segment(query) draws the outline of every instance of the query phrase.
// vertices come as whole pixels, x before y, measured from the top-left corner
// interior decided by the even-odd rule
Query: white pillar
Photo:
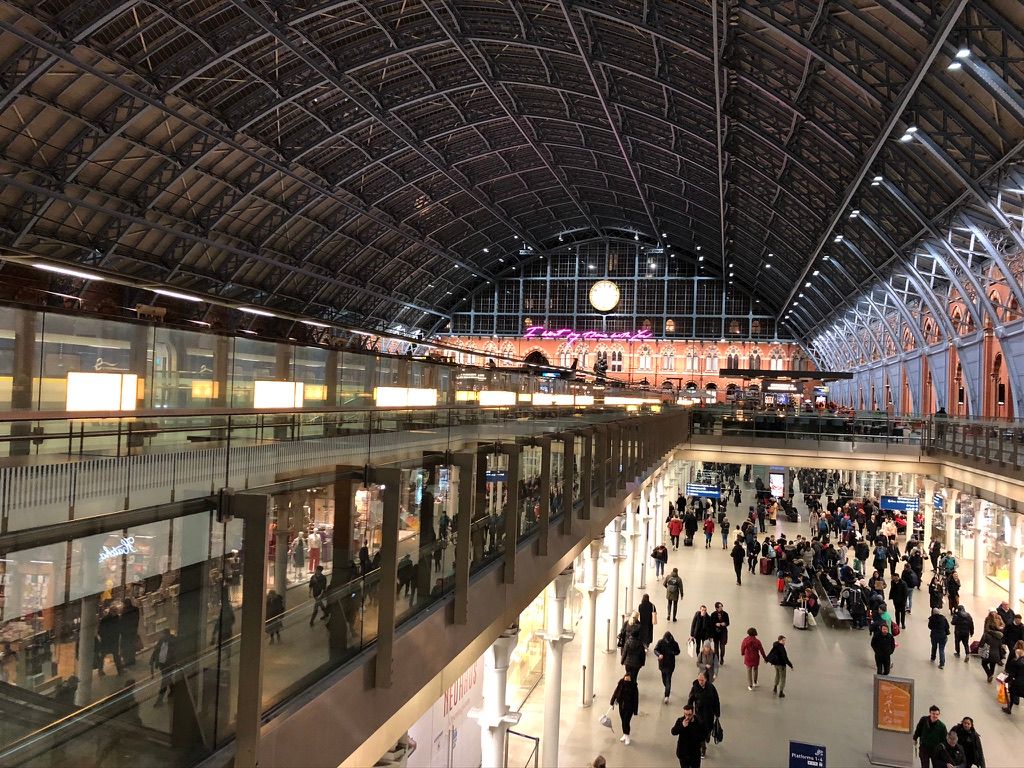
[[[520,713],[511,711],[507,703],[507,675],[511,655],[517,643],[519,632],[519,625],[513,625],[504,631],[500,637],[484,653],[483,700],[480,708],[473,708],[469,715],[477,720],[481,727],[482,765],[491,768],[505,768],[505,742],[507,729],[519,721]]]
[[[635,591],[637,564],[637,539],[640,534],[638,529],[639,525],[639,516],[633,510],[631,505],[627,505],[626,512],[628,534],[627,535],[627,558],[626,562],[627,572],[627,588],[623,612],[630,612],[633,608],[635,597]]]
[[[955,547],[955,539],[956,507],[957,501],[959,494],[959,490],[954,488],[944,488],[945,503],[944,508],[944,551],[954,551]]]
[[[621,566],[624,555],[622,551],[622,532],[624,520],[622,515],[615,517],[606,529],[606,537],[611,564],[608,594],[610,602],[609,611],[607,646],[607,652],[615,653],[616,645],[612,640],[617,637],[620,625],[620,617],[622,612],[619,607]]]
[[[650,523],[651,519],[650,504],[651,488],[640,491],[640,497],[638,515],[640,542],[639,556],[640,560],[640,583],[639,588],[642,590],[646,588],[646,577],[650,559]]]
[[[562,685],[563,650],[565,643],[573,639],[573,632],[564,630],[564,612],[566,597],[573,578],[573,572],[570,567],[558,575],[548,588],[547,621],[547,628],[543,635],[546,645],[546,653],[544,673],[544,717],[543,732],[540,745],[541,757],[541,765],[557,768],[558,764],[561,691]]]
[[[934,521],[934,498],[936,490],[936,482],[928,478],[923,478],[922,482],[924,489],[924,498],[922,502],[924,514],[924,519],[923,523],[924,529],[922,545],[923,551],[926,555],[931,541]]]
[[[1007,548],[1009,556],[1009,595],[1008,599],[1011,608],[1015,613],[1020,611],[1019,604],[1021,597],[1020,591],[1022,575],[1024,577],[1024,558],[1022,558],[1022,542],[1024,542],[1024,515],[1019,513],[1014,515],[1014,520],[1011,537],[1012,544]]]
[[[583,660],[583,707],[591,707],[594,696],[594,677],[596,650],[596,634],[597,602],[598,596],[604,589],[598,585],[598,569],[602,544],[602,539],[594,539],[583,552],[584,582],[582,589],[587,596],[583,606],[583,615],[582,619],[583,631],[582,656]]]
[[[654,518],[652,531],[653,537],[653,543],[652,547],[657,547],[663,543],[664,535],[664,520],[666,516],[665,491],[665,473],[662,473],[658,478],[655,485],[651,512]]]
[[[983,595],[982,586],[984,579],[984,565],[986,557],[986,549],[985,530],[983,523],[982,515],[976,512],[974,517],[973,578],[973,595],[978,596]]]

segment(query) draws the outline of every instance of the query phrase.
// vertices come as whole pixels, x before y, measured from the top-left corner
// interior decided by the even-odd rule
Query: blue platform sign
[[[880,500],[880,505],[882,510],[898,511],[903,512],[915,512],[919,511],[920,501],[918,497],[888,496],[882,496]]]
[[[936,492],[933,497],[933,508],[936,510],[942,510],[944,507],[944,497]]]
[[[718,485],[706,484],[686,483],[686,497],[694,497],[692,496],[708,498],[721,499],[721,494]]]
[[[790,741],[789,764],[789,768],[826,768],[826,747],[821,745],[816,745]]]
[[[486,470],[485,475],[485,482],[490,483],[507,482],[507,472],[503,470]]]

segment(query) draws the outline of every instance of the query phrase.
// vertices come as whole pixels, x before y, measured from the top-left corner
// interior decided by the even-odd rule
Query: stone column
[[[92,593],[82,598],[80,602],[80,624],[76,665],[76,673],[79,683],[75,696],[75,704],[80,707],[92,704],[92,687],[95,673],[94,666],[95,643],[98,621],[98,594]],[[86,550],[82,556],[82,577],[85,590],[91,590],[97,587],[98,559]]]
[[[627,531],[627,588],[623,613],[631,611],[635,598],[636,573],[637,569],[637,539],[640,534],[638,529],[639,517],[633,510],[631,504],[626,506]]]
[[[483,699],[481,707],[471,709],[470,714],[481,726],[482,765],[491,768],[506,768],[504,747],[508,728],[519,722],[520,714],[510,710],[507,701],[507,675],[511,655],[517,643],[519,632],[519,625],[512,625],[499,636],[484,654]]]
[[[610,609],[607,643],[608,652],[615,653],[616,645],[612,640],[617,637],[622,612],[619,607],[621,564],[625,556],[622,551],[622,532],[624,521],[623,515],[618,515],[609,525],[606,529],[606,538],[609,554],[612,564],[609,581]]]
[[[564,630],[564,612],[566,598],[573,579],[573,571],[570,567],[558,575],[548,588],[547,627],[542,637],[546,642],[546,652],[544,674],[544,717],[543,732],[540,745],[541,755],[541,766],[557,768],[558,764],[561,692],[564,644],[573,639],[573,632]]]
[[[954,488],[946,488],[944,491],[945,500],[944,513],[944,521],[945,525],[944,536],[944,551],[953,551],[955,547],[955,533],[956,507],[959,491]]]
[[[974,517],[973,578],[973,595],[978,596],[983,595],[982,586],[984,579],[984,567],[987,549],[985,539],[985,530],[982,524],[982,516],[976,513]]]
[[[650,559],[650,522],[652,518],[650,511],[650,497],[652,489],[640,490],[640,498],[638,514],[640,541],[640,583],[639,588],[642,590],[646,588],[646,577]]]
[[[922,501],[924,516],[923,526],[924,530],[921,543],[924,553],[926,554],[931,540],[934,521],[934,499],[937,483],[925,476],[922,480],[922,484],[924,488],[924,497]]]
[[[655,490],[654,503],[652,512],[653,516],[653,546],[659,546],[663,544],[665,528],[664,524],[664,520],[666,516],[666,476],[663,472],[659,477]]]
[[[596,634],[597,602],[598,596],[603,590],[598,584],[598,574],[602,540],[595,538],[583,552],[583,563],[585,578],[583,589],[586,595],[586,601],[584,601],[582,622],[583,630],[582,657],[583,661],[583,707],[591,707],[594,696],[594,677],[596,650]]]

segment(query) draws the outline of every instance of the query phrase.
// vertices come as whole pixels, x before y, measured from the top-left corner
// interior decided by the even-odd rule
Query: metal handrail
[[[524,768],[532,762],[533,768],[538,768],[539,758],[539,748],[540,738],[535,736],[508,729],[506,735],[504,753],[504,765],[509,766],[509,736],[515,736],[526,739],[534,743],[530,754],[527,758]]]

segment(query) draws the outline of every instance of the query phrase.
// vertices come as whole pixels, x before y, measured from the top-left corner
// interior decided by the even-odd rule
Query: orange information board
[[[897,679],[887,679],[883,677],[875,677],[875,714],[876,718],[875,727],[880,730],[910,734],[912,729],[912,709],[913,699],[911,682]]]

